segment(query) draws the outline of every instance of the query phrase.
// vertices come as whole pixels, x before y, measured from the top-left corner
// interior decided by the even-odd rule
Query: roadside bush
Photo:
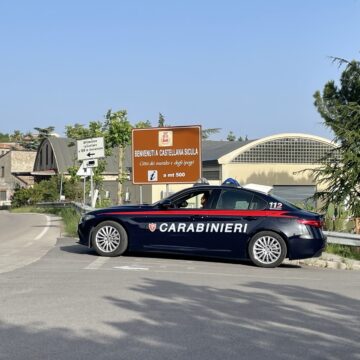
[[[17,207],[25,206],[29,204],[29,200],[31,197],[31,188],[23,188],[17,187],[15,190],[11,200],[11,203],[12,207],[19,208]]]
[[[60,178],[57,176],[53,176],[48,180],[44,180],[36,184],[35,184],[33,188],[35,192],[34,196],[34,200],[36,198],[38,202],[39,201],[49,202],[58,200],[59,198],[60,184]]]
[[[44,180],[40,182],[35,184],[32,188],[22,188],[18,187],[16,188],[12,197],[12,207],[17,207],[29,205],[33,205],[39,202],[47,202],[56,201],[59,197],[59,181],[58,177],[54,177],[49,180]]]
[[[83,182],[79,181],[77,181],[74,179],[70,179],[63,182],[63,194],[67,200],[76,201],[82,201],[83,197]],[[89,190],[90,185],[87,184],[86,188],[86,192],[90,191]]]
[[[40,182],[35,184],[32,188],[22,188],[18,187],[16,188],[12,197],[12,207],[16,207],[15,208],[23,206],[33,205],[40,202],[49,202],[58,201],[60,193],[61,180],[59,176],[53,176],[48,180],[44,180]],[[63,190],[62,192],[65,196],[67,200],[80,201],[83,196],[83,190],[82,183],[73,179],[63,180]]]

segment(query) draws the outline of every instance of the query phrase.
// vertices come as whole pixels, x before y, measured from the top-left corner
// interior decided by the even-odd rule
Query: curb
[[[314,258],[299,260],[288,260],[284,261],[285,264],[300,265],[306,265],[315,267],[324,268],[343,270],[360,270],[360,261],[355,260],[346,258],[336,255],[327,253],[323,253],[320,258]]]

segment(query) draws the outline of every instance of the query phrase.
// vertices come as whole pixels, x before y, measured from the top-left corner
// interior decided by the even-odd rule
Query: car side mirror
[[[188,202],[187,201],[183,201],[179,206],[181,208],[186,208],[188,206]]]
[[[165,199],[161,201],[160,204],[161,207],[167,209],[171,207],[172,207],[173,204],[172,204],[171,200],[167,199]]]

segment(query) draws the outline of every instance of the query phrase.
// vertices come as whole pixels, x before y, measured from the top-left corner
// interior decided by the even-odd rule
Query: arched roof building
[[[285,133],[266,137],[245,143],[241,143],[239,147],[221,156],[217,160],[220,173],[219,179],[223,180],[229,177],[233,177],[241,184],[255,183],[273,186],[274,188],[273,192],[294,202],[301,202],[313,195],[317,188],[310,173],[302,170],[318,167],[322,160],[328,156],[330,152],[336,148],[336,144],[324,138],[308,134],[290,133]],[[204,170],[206,173],[206,166]]]
[[[270,136],[245,143],[238,148],[226,154],[218,159],[219,163],[223,164],[231,162],[234,163],[273,163],[277,164],[281,163],[298,164],[313,164],[318,163],[320,159],[326,156],[330,151],[336,147],[334,143],[324,138],[307,134],[289,133]]]

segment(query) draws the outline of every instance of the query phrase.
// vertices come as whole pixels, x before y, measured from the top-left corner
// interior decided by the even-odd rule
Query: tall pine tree
[[[315,101],[314,103],[317,109],[324,121],[325,126],[331,129],[335,133],[334,141],[338,144],[338,148],[327,159],[323,159],[323,165],[312,172],[316,180],[324,186],[325,190],[315,194],[316,198],[322,200],[324,205],[324,210],[331,203],[338,205],[347,205],[355,216],[360,217],[360,61],[347,61],[343,59],[335,58],[333,60],[345,68],[341,75],[339,86],[333,80],[326,83],[322,92],[318,91],[314,94]]]

